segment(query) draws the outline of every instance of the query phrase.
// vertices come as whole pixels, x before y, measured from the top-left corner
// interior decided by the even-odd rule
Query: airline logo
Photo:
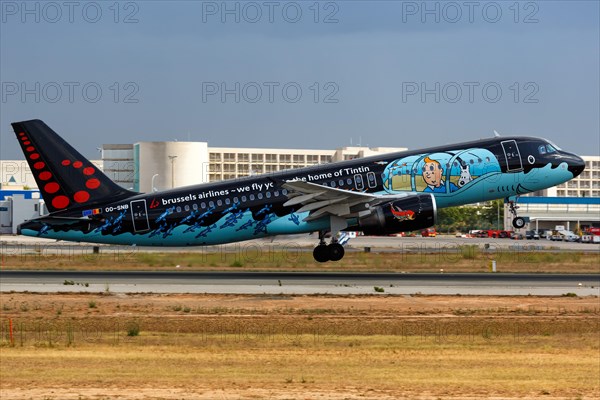
[[[152,209],[156,208],[161,204],[155,197],[153,200],[152,198],[151,204],[150,202],[149,208]]]
[[[393,205],[391,205],[391,212],[392,214],[395,218],[396,219],[400,221],[410,220],[414,220],[415,216],[415,215],[414,211],[408,210],[405,211],[400,208]]]

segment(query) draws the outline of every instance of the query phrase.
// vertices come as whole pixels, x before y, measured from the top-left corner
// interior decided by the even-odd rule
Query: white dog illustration
[[[461,188],[473,180],[473,176],[472,178],[469,168],[469,165],[465,165],[463,169],[462,165],[460,166],[461,170],[461,173],[458,182],[457,187]]]

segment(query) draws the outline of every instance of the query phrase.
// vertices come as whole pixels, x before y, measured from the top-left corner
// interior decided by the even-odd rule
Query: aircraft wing
[[[328,215],[345,218],[370,214],[370,207],[380,204],[415,194],[408,192],[395,195],[379,195],[328,187],[304,181],[295,180],[285,182],[282,186],[289,191],[288,196],[289,200],[283,206],[292,206],[301,205],[296,213],[311,212],[305,221],[311,221]]]

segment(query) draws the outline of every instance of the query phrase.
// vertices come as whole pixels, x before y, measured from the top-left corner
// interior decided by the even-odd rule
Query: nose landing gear
[[[509,210],[510,212],[513,216],[512,224],[514,228],[519,229],[523,228],[524,227],[526,223],[524,218],[517,215],[518,205],[517,206],[518,197],[517,195],[517,197],[514,201],[510,200],[508,202],[509,206]]]
[[[342,259],[345,253],[343,246],[337,242],[337,240],[333,234],[332,236],[331,243],[327,245],[324,238],[326,232],[320,230],[319,235],[319,244],[314,248],[313,252],[313,256],[316,261],[323,263],[329,261],[338,261]]]

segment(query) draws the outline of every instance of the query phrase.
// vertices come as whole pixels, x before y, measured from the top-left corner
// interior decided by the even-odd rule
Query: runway
[[[137,272],[15,271],[0,271],[0,292],[86,292],[135,293],[195,293],[256,294],[324,294],[341,295],[366,294],[383,295],[387,294],[400,295],[422,294],[433,295],[535,295],[559,296],[573,293],[579,296],[600,296],[600,274],[522,274],[484,273],[444,274],[359,273],[222,272]]]

